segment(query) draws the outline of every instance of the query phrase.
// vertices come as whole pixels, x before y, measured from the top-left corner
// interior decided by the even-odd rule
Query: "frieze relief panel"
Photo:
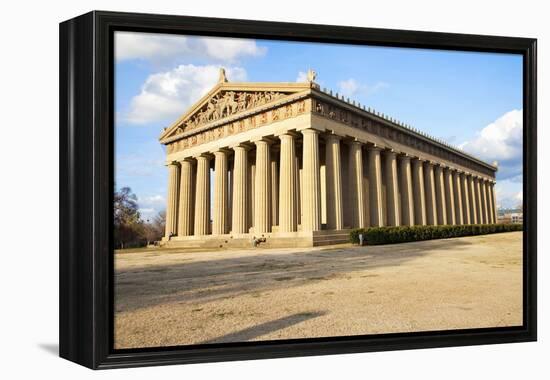
[[[370,119],[362,118],[349,111],[341,109],[333,105],[320,102],[316,100],[315,104],[312,108],[316,113],[329,118],[366,131],[373,134],[389,139],[414,148],[428,154],[440,157],[446,160],[466,167],[470,167],[479,172],[492,176],[495,173],[483,166],[459,156],[450,151],[424,141],[411,135],[382,124]]]
[[[279,107],[266,111],[226,124],[201,132],[192,135],[178,140],[167,145],[167,153],[172,153],[177,152],[199,145],[203,144],[242,132],[257,128],[272,122],[294,117],[299,115],[305,113],[308,108],[308,100],[301,100],[297,102]]]
[[[185,122],[180,133],[184,131],[190,131],[200,126],[249,109],[266,104],[279,99],[287,95],[281,92],[267,91],[250,92],[234,91],[222,91],[209,99],[207,103]]]

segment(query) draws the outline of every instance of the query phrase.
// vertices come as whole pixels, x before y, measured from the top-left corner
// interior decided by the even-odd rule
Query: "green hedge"
[[[410,226],[388,227],[371,227],[363,229],[355,229],[350,232],[350,241],[355,244],[359,244],[359,235],[361,232],[364,236],[365,244],[370,245],[390,244],[425,240],[447,238],[487,234],[503,232],[518,231],[523,229],[523,224],[486,224],[484,225],[476,224],[474,225],[454,225],[432,226]]]

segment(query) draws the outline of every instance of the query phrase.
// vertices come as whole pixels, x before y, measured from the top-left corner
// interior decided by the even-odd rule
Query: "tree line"
[[[137,197],[132,191],[130,187],[123,187],[114,193],[114,244],[116,249],[143,247],[160,240],[164,234],[165,226],[165,212],[161,211],[151,220],[143,220],[140,214],[138,206]]]

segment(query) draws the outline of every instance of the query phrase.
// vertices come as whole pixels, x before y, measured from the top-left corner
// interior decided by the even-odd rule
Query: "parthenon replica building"
[[[319,87],[312,70],[304,83],[237,83],[228,81],[221,68],[219,82],[170,127],[164,130],[159,139],[166,147],[169,172],[165,236],[160,243],[167,246],[205,246],[209,247],[250,246],[252,239],[265,239],[266,246],[312,246],[348,242],[349,229],[373,226],[484,224],[496,223],[495,176],[497,168],[402,123]]]

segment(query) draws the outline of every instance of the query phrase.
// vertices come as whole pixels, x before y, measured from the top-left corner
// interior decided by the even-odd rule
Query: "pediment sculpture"
[[[229,91],[219,93],[212,97],[193,115],[185,122],[185,130],[188,131],[206,123],[220,119],[237,113],[246,110],[271,102],[285,96],[285,93],[272,91],[252,92]]]

